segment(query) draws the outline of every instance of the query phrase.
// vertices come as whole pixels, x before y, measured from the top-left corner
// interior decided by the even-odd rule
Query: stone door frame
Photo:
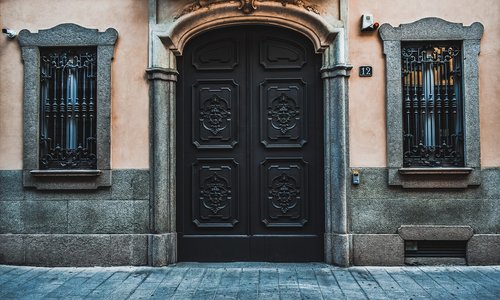
[[[149,261],[151,265],[160,266],[177,262],[176,203],[176,84],[178,74],[176,63],[176,56],[182,55],[183,46],[194,36],[207,30],[227,26],[250,25],[272,25],[291,29],[300,33],[310,39],[316,51],[323,56],[321,75],[323,82],[324,118],[325,194],[325,262],[345,266],[350,265],[351,239],[348,229],[347,204],[347,187],[349,175],[348,138],[348,78],[351,67],[346,60],[345,29],[339,20],[328,20],[307,7],[289,4],[284,7],[280,2],[270,1],[258,2],[258,7],[252,5],[253,1],[216,2],[206,7],[200,6],[199,1],[176,17],[167,22],[158,23],[158,11],[157,0],[149,0],[150,25],[149,30],[149,63],[147,72],[150,83],[150,178],[151,185],[150,202],[150,227],[152,234],[149,239]]]

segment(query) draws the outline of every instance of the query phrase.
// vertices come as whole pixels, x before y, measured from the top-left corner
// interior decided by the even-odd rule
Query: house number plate
[[[359,69],[359,76],[362,77],[372,77],[373,71],[373,70],[372,66],[360,66]]]

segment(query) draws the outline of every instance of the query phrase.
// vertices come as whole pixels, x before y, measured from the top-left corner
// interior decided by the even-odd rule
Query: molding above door
[[[259,1],[258,4],[252,0],[228,1],[208,1],[196,1],[187,6],[169,21],[159,24],[155,24],[155,34],[175,55],[181,55],[187,41],[195,35],[210,29],[228,26],[251,24],[273,25],[294,30],[301,33],[311,40],[317,53],[322,52],[331,44],[339,30],[343,26],[341,21],[327,16],[321,16],[315,6],[306,4],[302,1]],[[157,18],[150,16],[150,21]]]
[[[238,2],[234,0],[197,0],[184,7],[184,9],[175,17],[178,18],[184,15],[200,9],[206,8],[210,8],[211,5],[218,3],[229,3]],[[289,5],[293,5],[315,13],[320,14],[317,5],[313,5],[300,0],[267,0],[269,2],[275,2],[280,3],[284,6]],[[256,2],[256,0],[239,0],[239,4],[238,8],[242,13],[247,14],[253,13],[261,4]],[[261,0],[258,2],[262,2],[266,0],[262,0]]]

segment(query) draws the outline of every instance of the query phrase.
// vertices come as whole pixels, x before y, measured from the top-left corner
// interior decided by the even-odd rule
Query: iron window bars
[[[40,144],[39,165],[40,169],[97,169],[96,142],[96,98],[97,52],[95,47],[88,47],[76,48],[64,47],[62,48],[40,48],[40,79],[41,83],[40,126]]]
[[[450,43],[435,43],[402,44],[403,129],[403,167],[464,167],[464,162],[462,79],[462,71],[461,50],[459,45]]]

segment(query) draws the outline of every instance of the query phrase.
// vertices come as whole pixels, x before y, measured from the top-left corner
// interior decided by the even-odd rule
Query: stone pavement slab
[[[361,267],[341,268],[319,263],[291,264],[279,263],[239,263],[181,263],[163,268],[141,267],[50,268],[0,265],[0,299],[204,299],[286,299],[459,299],[500,299],[500,266],[476,266]]]

